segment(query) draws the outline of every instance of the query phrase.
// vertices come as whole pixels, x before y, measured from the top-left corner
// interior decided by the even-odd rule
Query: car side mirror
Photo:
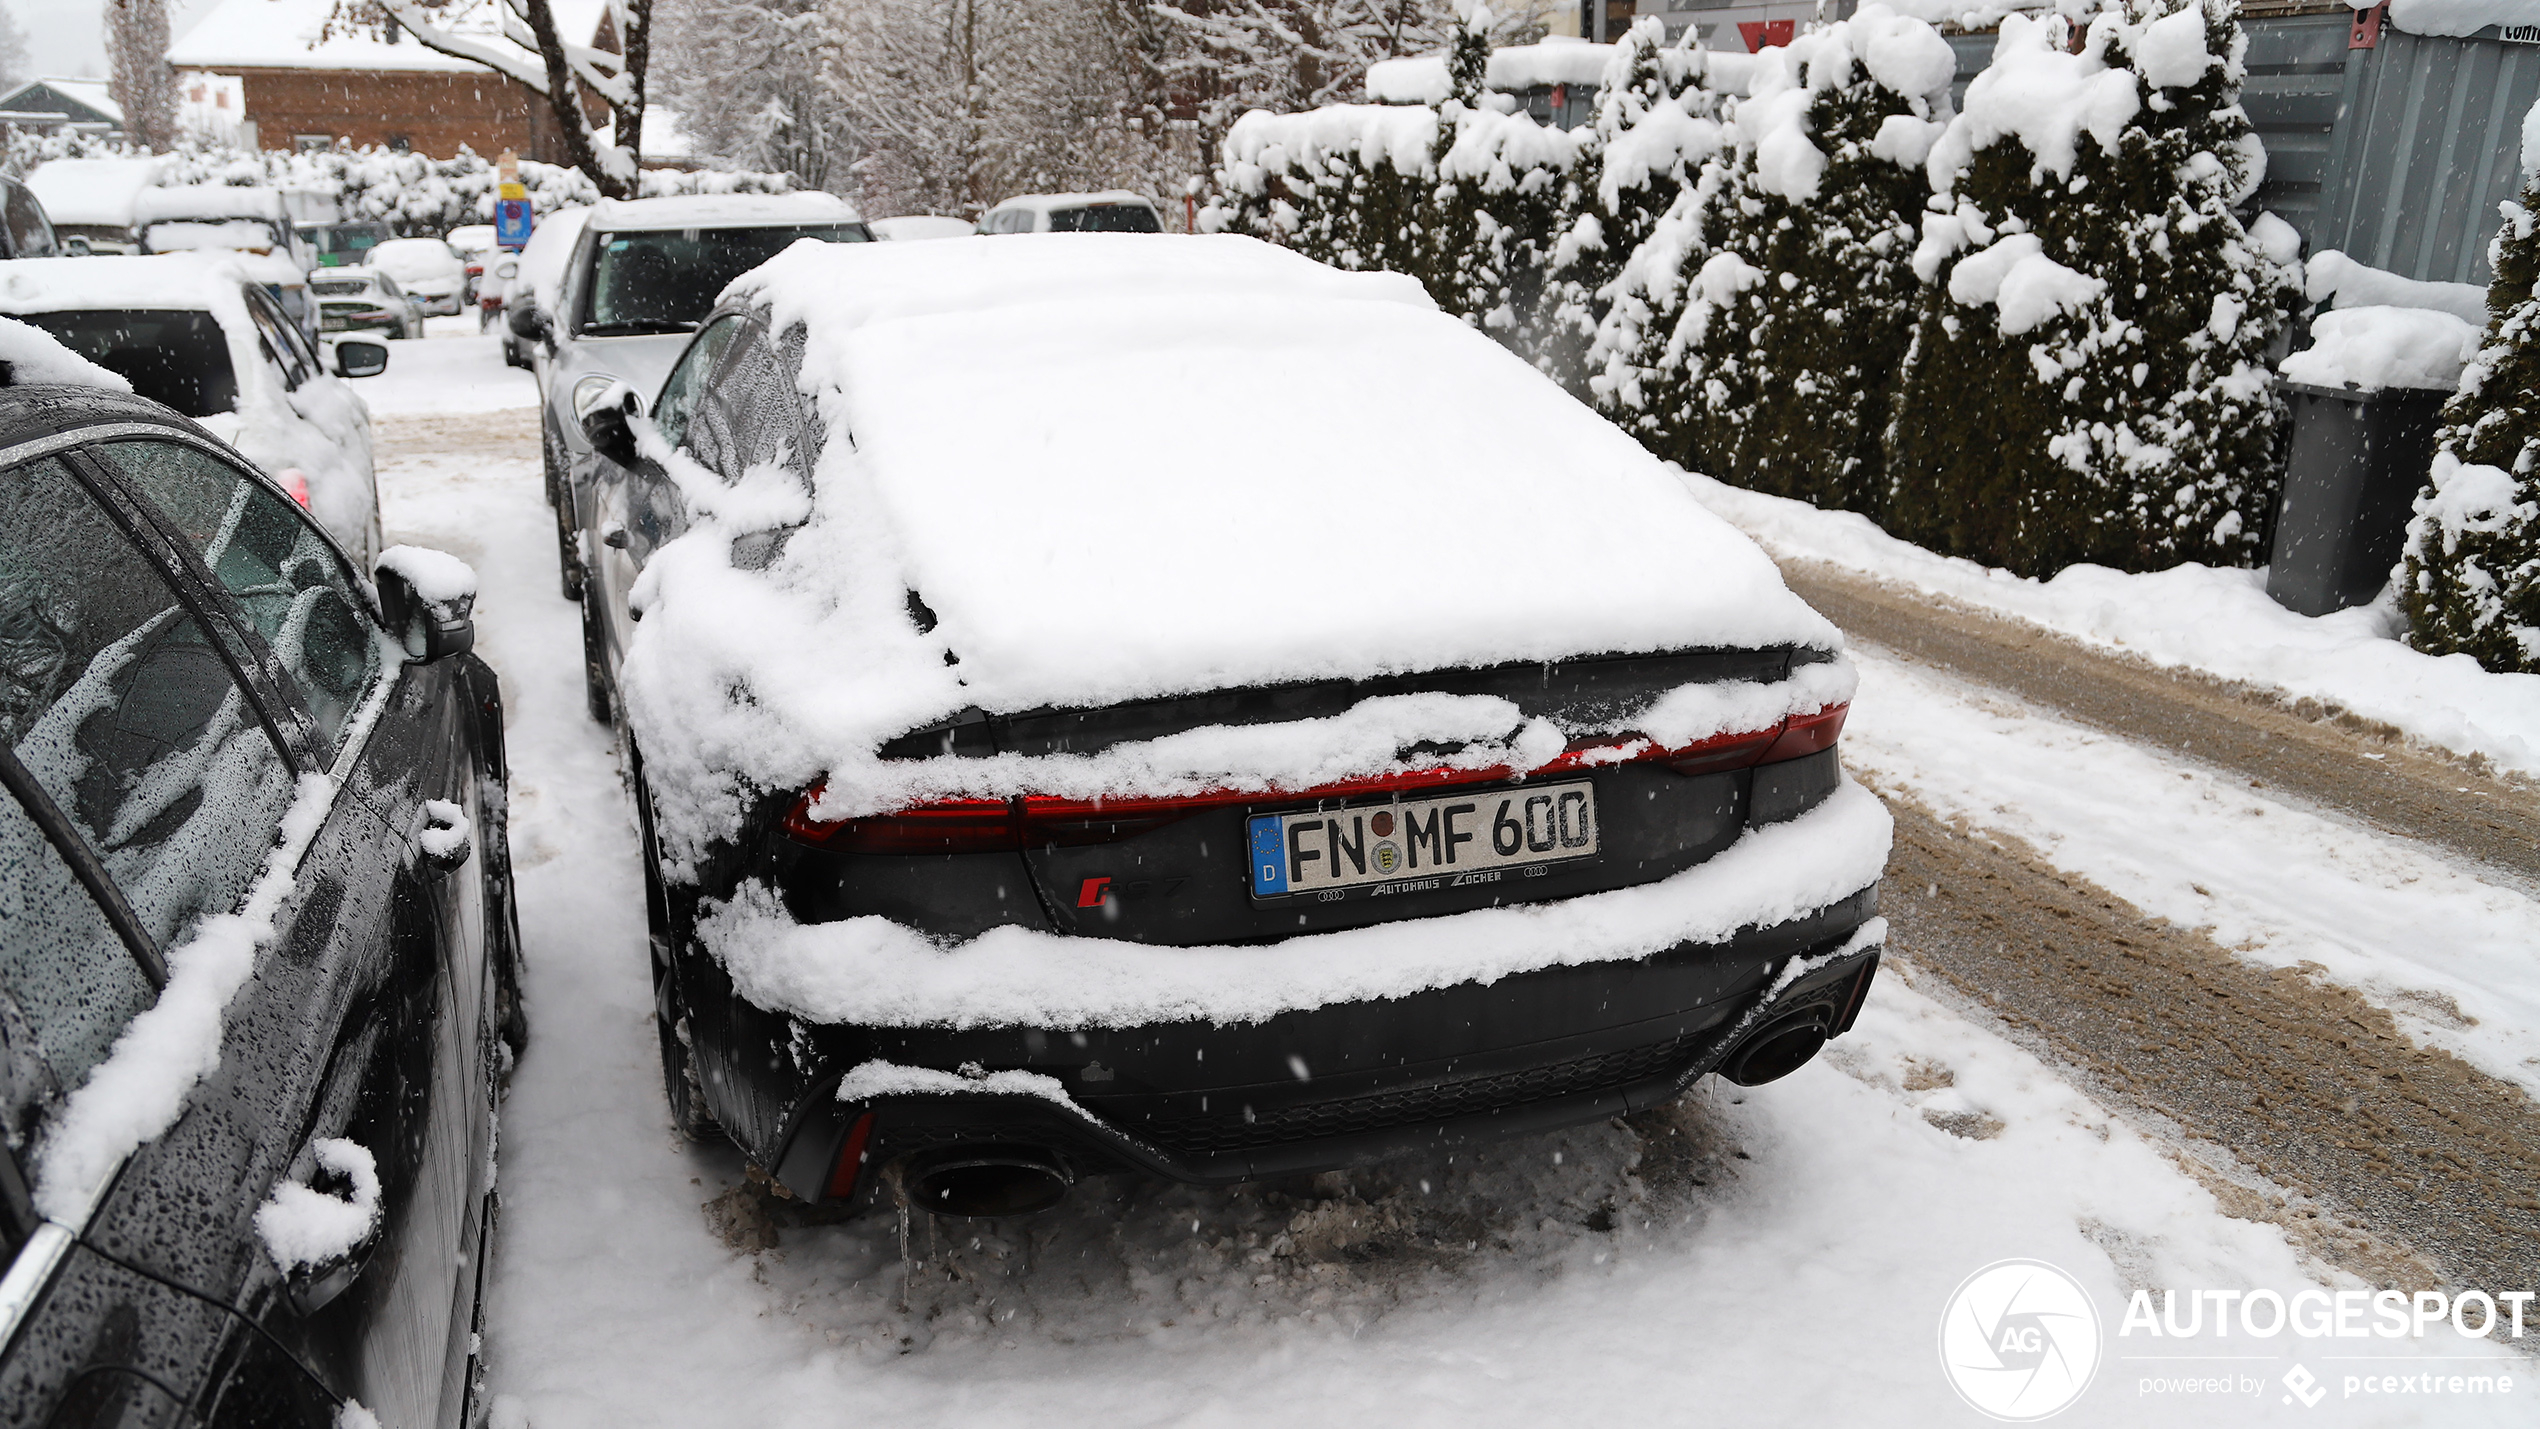
[[[335,373],[343,378],[361,378],[377,375],[386,369],[391,352],[386,344],[356,339],[343,339],[334,344]]]
[[[552,339],[552,322],[533,299],[514,304],[508,304],[507,321],[513,334],[527,341],[543,343]]]
[[[628,412],[620,405],[604,403],[593,407],[581,417],[582,430],[592,449],[622,468],[636,469],[641,460]]]
[[[378,557],[376,579],[382,616],[391,634],[401,642],[411,663],[429,664],[473,649],[472,607],[476,592],[476,574],[465,562],[437,550],[403,545],[390,548]]]

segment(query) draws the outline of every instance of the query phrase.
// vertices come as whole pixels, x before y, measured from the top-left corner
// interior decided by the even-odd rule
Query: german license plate
[[[1375,896],[1540,877],[1555,863],[1595,856],[1601,843],[1592,784],[1576,782],[1450,795],[1336,809],[1255,815],[1248,820],[1249,881],[1254,898],[1312,896],[1327,902],[1358,895]]]

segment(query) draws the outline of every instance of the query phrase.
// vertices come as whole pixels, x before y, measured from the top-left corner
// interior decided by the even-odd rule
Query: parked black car
[[[505,822],[502,704],[493,672],[470,654],[469,600],[441,584],[426,592],[384,562],[374,596],[331,538],[270,480],[187,421],[149,401],[82,388],[0,389],[0,955],[0,1228],[9,1262],[0,1287],[0,1425],[333,1425],[348,1401],[401,1426],[473,1424],[479,1301],[495,1207],[490,1167],[493,1100],[524,1034]],[[288,1184],[379,1208],[368,1230],[287,1271],[258,1213]],[[150,1098],[182,1109],[150,1134]],[[185,1037],[218,1038],[216,1067]]]
[[[842,683],[869,678],[870,658],[734,631],[771,663],[732,673],[704,643],[629,653],[680,618],[646,614],[654,557],[698,525],[692,494],[788,471],[814,493],[896,439],[925,456],[926,433],[884,428],[883,403],[867,429],[841,437],[817,356],[839,331],[771,328],[772,292],[887,290],[919,257],[800,249],[734,287],[669,371],[649,418],[661,440],[705,469],[674,474],[638,448],[626,411],[604,402],[582,414],[599,465],[584,517],[593,540],[583,605],[592,715],[620,721],[636,764],[666,1089],[675,1122],[691,1134],[715,1124],[802,1200],[871,1199],[894,1171],[915,1204],[946,1214],[1005,1215],[1048,1206],[1085,1172],[1130,1168],[1189,1182],[1230,1184],[1583,1123],[1669,1101],[1709,1072],[1751,1085],[1790,1073],[1853,1024],[1878,965],[1874,867],[1725,930],[1640,956],[1575,961],[1256,1016],[1124,1022],[960,1011],[876,1026],[755,1002],[697,929],[708,910],[781,904],[769,918],[792,930],[887,922],[944,949],[1009,931],[1191,950],[1195,968],[1251,947],[1518,905],[1556,906],[1672,879],[1785,821],[1818,830],[1886,824],[1836,764],[1849,687],[1825,643],[1604,653],[1359,678],[1220,688],[1091,708],[970,709],[879,743],[882,762],[1094,756],[1208,729],[1332,720],[1379,696],[1505,700],[1529,719],[1589,732],[1684,689],[1842,689],[1681,745],[1611,731],[1527,767],[1431,767],[1265,792],[1258,785],[1183,796],[945,798],[867,817],[824,818],[817,789],[774,787],[742,765],[743,810],[700,856],[662,837],[701,804],[662,772],[687,751],[691,725],[642,725],[645,710],[693,711],[718,692],[676,682],[691,667],[756,692],[814,670]],[[1055,301],[1055,262],[1002,289],[972,269],[1111,250],[934,244],[951,279]],[[1267,263],[1249,251],[1147,246],[1115,261],[1189,264],[1169,275],[1211,303],[1205,262]],[[1174,533],[1238,573],[1270,564],[1232,524],[1197,522]],[[775,529],[732,539],[731,566],[763,570],[797,533]],[[1460,353],[1465,330],[1439,316],[1403,362]],[[943,639],[922,590],[909,591],[906,617],[922,639]],[[1161,603],[1185,598],[1125,564],[1117,581]],[[835,563],[786,567],[787,592],[818,590]],[[833,988],[864,973],[829,960],[804,978]],[[1125,431],[1108,409],[1066,430]],[[718,759],[743,740],[712,725]],[[1241,294],[1221,310],[1254,322]],[[966,666],[954,640],[939,663]]]

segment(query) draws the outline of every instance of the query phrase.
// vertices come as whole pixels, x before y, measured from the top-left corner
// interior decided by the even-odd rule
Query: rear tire
[[[542,459],[547,499],[556,522],[561,594],[569,601],[580,601],[589,579],[580,553],[578,523],[569,470],[569,454],[549,423],[542,422]]]
[[[599,594],[597,582],[585,582],[581,598],[581,614],[586,682],[586,708],[593,721],[605,726],[614,724],[615,706],[613,683],[607,665],[605,636],[595,604]]]
[[[659,861],[648,796],[645,792],[640,757],[630,761],[644,871],[648,935],[666,1104],[674,1130],[685,1140],[697,1141],[720,1127],[706,1103],[689,1038],[689,1024],[672,967],[673,930],[665,891],[659,875]]]

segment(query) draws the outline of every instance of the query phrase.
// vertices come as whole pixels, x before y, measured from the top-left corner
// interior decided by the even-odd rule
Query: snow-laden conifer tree
[[[2535,107],[2525,127],[2526,188],[2491,245],[2490,325],[2484,344],[2445,410],[2429,485],[2417,497],[2400,578],[2414,647],[2434,653],[2466,652],[2491,671],[2540,673],[2540,164],[2540,107]]]
[[[1978,78],[1926,164],[1935,194],[1913,262],[1930,285],[1900,381],[1888,446],[1890,529],[1918,543],[2041,576],[2085,560],[2137,571],[2188,561],[2246,565],[2262,554],[2279,468],[2284,412],[2261,356],[2295,300],[2290,272],[2261,252],[2232,210],[2262,178],[2263,153],[2238,102],[2244,44],[2233,0],[2133,0],[2092,20],[2075,54],[2062,16],[2005,18],[1992,64]]]
[[[1713,250],[1690,300],[1682,340],[1694,403],[1683,419],[1692,464],[1727,481],[1827,506],[1883,515],[1885,420],[1921,291],[1910,261],[1928,187],[1921,167],[1947,116],[1955,56],[1935,29],[1872,1],[1849,18],[1757,55],[1748,96],[1736,102],[1701,226]]]

